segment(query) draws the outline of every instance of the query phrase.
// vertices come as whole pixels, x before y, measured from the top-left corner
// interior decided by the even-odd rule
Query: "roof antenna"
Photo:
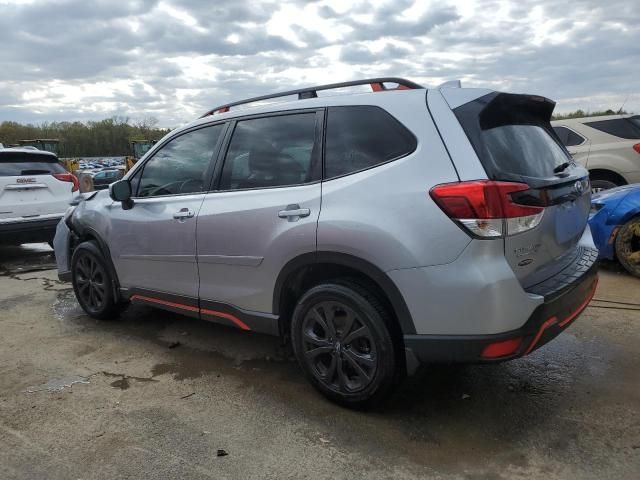
[[[622,114],[623,108],[627,101],[629,97],[629,95],[628,93],[625,99],[617,113],[618,114]]]

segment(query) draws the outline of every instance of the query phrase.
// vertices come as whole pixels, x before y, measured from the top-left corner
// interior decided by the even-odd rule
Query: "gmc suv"
[[[212,109],[201,118],[174,131],[155,145],[123,179],[105,191],[89,193],[59,224],[55,245],[60,278],[72,281],[79,304],[91,317],[113,318],[129,302],[140,303],[250,331],[278,335],[289,341],[306,376],[317,389],[334,401],[352,406],[379,400],[392,391],[398,380],[424,362],[500,362],[529,354],[564,330],[585,309],[596,287],[596,252],[587,223],[590,206],[588,171],[574,163],[549,123],[555,103],[543,97],[446,86],[428,90],[406,79],[382,78],[302,89],[237,102]],[[372,93],[317,96],[320,91],[370,84]],[[295,99],[264,105],[264,101],[287,96]]]
[[[79,186],[77,178],[63,168],[55,154],[28,147],[26,148],[0,148],[0,244],[18,244],[36,242],[52,242],[58,224]]]

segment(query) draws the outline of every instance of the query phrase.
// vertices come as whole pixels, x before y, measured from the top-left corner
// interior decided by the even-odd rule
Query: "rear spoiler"
[[[520,124],[528,124],[534,120],[545,122],[550,122],[556,103],[549,99],[541,96],[520,94],[497,93],[489,99],[479,115],[480,129],[485,130],[505,125]]]

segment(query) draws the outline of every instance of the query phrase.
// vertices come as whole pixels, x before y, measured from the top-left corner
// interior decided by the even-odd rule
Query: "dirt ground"
[[[640,479],[640,310],[640,282],[611,266],[602,271],[596,300],[574,324],[554,341],[528,357],[501,365],[427,367],[408,380],[388,405],[373,412],[355,412],[340,408],[321,398],[303,378],[295,363],[283,357],[277,339],[243,332],[143,307],[130,307],[119,322],[97,322],[82,313],[68,284],[58,283],[50,248],[0,248],[0,479],[187,478],[244,479],[257,478],[369,478],[516,479],[521,478]]]

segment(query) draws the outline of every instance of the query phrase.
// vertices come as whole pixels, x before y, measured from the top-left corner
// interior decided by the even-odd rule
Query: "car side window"
[[[640,130],[632,120],[627,118],[620,118],[616,119],[586,122],[585,125],[603,132],[620,138],[629,139],[640,139]]]
[[[381,108],[372,106],[346,106],[342,107],[330,107],[328,113],[326,137],[325,170],[324,178],[329,179],[363,170],[409,154],[416,148],[416,138],[402,124]]]
[[[224,125],[220,124],[188,132],[173,139],[158,150],[144,165],[141,173],[136,180],[137,186],[137,197],[148,197],[194,193],[205,191],[208,188],[206,174],[216,146],[223,131]]]
[[[237,122],[226,154],[219,185],[219,190],[232,190],[254,188],[263,188],[302,184],[319,180],[321,163],[319,146],[316,140],[317,124],[317,116],[315,112],[310,112],[242,120]]]
[[[553,127],[553,128],[563,144],[567,147],[579,145],[583,143],[585,139],[570,129],[565,127],[559,126]]]

